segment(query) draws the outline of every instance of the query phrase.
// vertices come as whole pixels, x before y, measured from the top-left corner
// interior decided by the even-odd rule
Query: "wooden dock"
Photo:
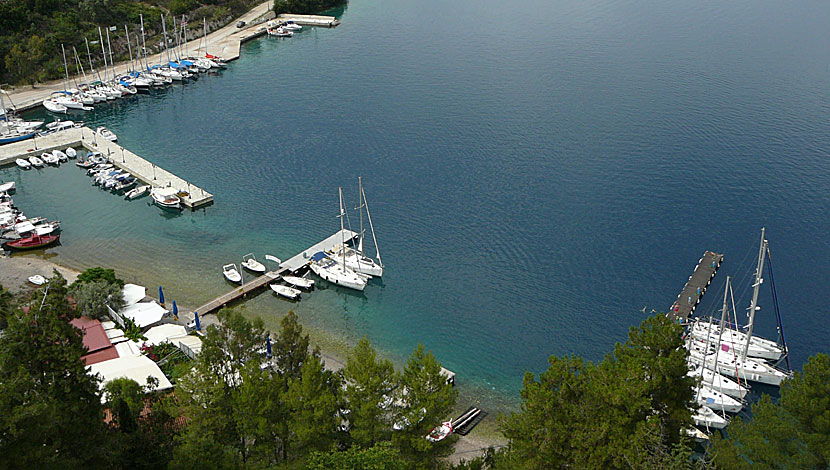
[[[174,187],[190,194],[182,199],[185,206],[194,209],[213,203],[213,195],[162,168],[157,166],[116,143],[100,138],[91,129],[84,127],[68,129],[44,136],[28,140],[0,146],[0,166],[14,163],[17,158],[23,158],[33,155],[37,155],[57,149],[64,150],[70,147],[83,147],[90,151],[101,152],[115,166],[127,171],[143,182],[154,187]]]
[[[672,305],[670,310],[667,315],[675,321],[686,322],[693,313],[702,298],[720,266],[723,260],[724,256],[707,250],[700,259],[688,281],[676,300]]]
[[[291,258],[281,263],[278,270],[268,272],[218,297],[195,309],[201,316],[221,308],[238,299],[246,297],[250,293],[257,290],[271,282],[279,279],[283,274],[294,273],[309,263],[311,256],[317,252],[331,250],[343,240],[350,241],[359,235],[351,230],[344,230],[343,232],[339,231]]]

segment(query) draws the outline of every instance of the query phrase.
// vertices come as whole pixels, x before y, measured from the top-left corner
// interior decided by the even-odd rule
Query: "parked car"
[[[239,20],[236,25],[237,28],[241,28],[245,26],[247,22]]]

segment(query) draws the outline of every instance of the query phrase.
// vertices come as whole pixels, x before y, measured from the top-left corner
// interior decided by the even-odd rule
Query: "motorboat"
[[[283,27],[289,30],[296,31],[302,30],[302,26],[296,23],[292,20],[288,20],[283,23]]]
[[[77,152],[74,148],[70,147],[66,149],[66,153],[67,157],[71,159],[75,159],[77,156]]]
[[[729,421],[724,417],[720,415],[710,408],[705,406],[701,406],[694,410],[692,416],[694,424],[703,428],[720,430],[725,428]]]
[[[17,158],[15,161],[16,165],[20,168],[25,170],[26,169],[30,169],[32,165],[29,161],[21,158]]]
[[[323,252],[318,252],[311,257],[310,266],[311,270],[317,275],[325,280],[341,286],[363,291],[367,283],[365,278],[360,276]]]
[[[32,156],[28,158],[31,165],[37,168],[43,167],[45,162],[36,156]]]
[[[314,287],[314,280],[303,277],[289,276],[283,276],[282,279],[287,283],[299,288],[306,289],[310,289]]]
[[[280,284],[273,283],[275,284],[270,284],[270,288],[276,293],[281,296],[292,300],[296,300],[300,298],[301,292],[300,290],[287,286]]]
[[[27,278],[28,282],[29,282],[35,285],[40,286],[46,283],[48,281],[47,280],[44,276],[40,275],[34,275]]]
[[[226,279],[231,282],[235,283],[242,284],[242,277],[234,264],[228,264],[223,266],[223,274]]]
[[[125,199],[130,200],[137,199],[146,195],[149,191],[151,187],[148,185],[144,185],[135,188],[129,191],[125,195]]]
[[[244,255],[242,263],[241,261],[241,266],[246,269],[252,272],[260,274],[265,273],[266,268],[263,264],[256,260],[253,254],[251,253]]]
[[[745,406],[742,402],[737,400],[706,385],[701,385],[696,392],[695,397],[698,404],[711,408],[718,411],[722,411],[730,413],[737,413]]]
[[[56,166],[60,164],[59,158],[52,153],[43,153],[40,158],[47,164],[55,165]]]
[[[46,124],[47,130],[55,132],[75,127],[80,127],[82,124],[77,124],[71,120],[65,121],[56,121]]]
[[[155,204],[164,209],[173,210],[177,211],[182,209],[182,204],[181,200],[177,194],[179,190],[169,187],[163,188],[155,188],[151,189],[150,194]]]
[[[57,158],[60,162],[64,162],[68,161],[68,155],[62,151],[57,149],[53,150],[52,155]]]
[[[53,113],[66,114],[67,112],[67,107],[62,104],[55,101],[51,99],[46,99],[41,103],[47,110]]]
[[[442,423],[438,426],[435,426],[425,437],[427,441],[434,442],[438,442],[444,439],[450,435],[453,431],[453,424],[451,420]]]
[[[16,190],[15,181],[10,181],[12,182],[8,182],[0,184],[0,193],[11,193],[15,191]]]
[[[35,249],[47,246],[59,241],[60,237],[60,234],[43,236],[35,234],[29,237],[5,242],[5,247],[20,250]]]
[[[112,188],[113,192],[120,193],[120,192],[128,190],[137,185],[138,179],[132,176],[127,176],[129,177],[123,179],[117,184]]]
[[[278,37],[289,37],[293,36],[294,32],[282,27],[278,27],[276,28],[267,29],[267,33],[271,36]]]
[[[105,127],[101,126],[96,129],[96,134],[103,138],[112,142],[117,142],[117,135]]]

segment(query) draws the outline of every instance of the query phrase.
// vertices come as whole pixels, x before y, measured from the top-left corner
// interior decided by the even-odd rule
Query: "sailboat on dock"
[[[383,266],[369,209],[362,183],[362,177],[359,177],[359,204],[357,208],[360,214],[360,231],[358,237],[357,247],[353,248],[343,243],[333,248],[332,254],[333,258],[342,257],[346,267],[358,273],[379,277],[383,276]],[[365,232],[363,224],[363,209],[365,208],[375,250],[377,258],[377,261],[364,253],[364,244]]]
[[[346,262],[345,250],[340,250],[340,259],[338,260],[321,251],[312,255],[310,263],[310,268],[315,274],[328,281],[341,286],[350,288],[361,291],[365,289],[367,282],[367,276],[359,274],[347,267]],[[343,206],[342,188],[339,188],[341,229],[341,237],[345,233],[343,220],[345,213]],[[341,239],[341,246],[345,246],[345,239]]]

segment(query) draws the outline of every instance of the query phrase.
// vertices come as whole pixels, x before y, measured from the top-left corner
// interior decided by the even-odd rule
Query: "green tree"
[[[298,317],[291,309],[286,316],[281,320],[280,329],[278,336],[272,347],[273,357],[273,361],[276,365],[279,372],[284,375],[292,379],[296,379],[301,376],[304,364],[309,357],[309,335],[303,335],[303,330],[302,326],[298,321]]]
[[[304,466],[305,470],[403,470],[409,468],[408,464],[388,442],[381,442],[370,448],[352,447],[345,451],[331,451],[327,453],[313,452]]]
[[[0,329],[6,328],[7,324],[6,317],[12,314],[14,302],[14,298],[10,291],[6,290],[0,283]]]
[[[526,373],[523,386],[521,411],[503,420],[502,429],[511,444],[499,468],[529,468],[538,469],[572,467],[613,469],[618,468],[648,468],[647,460],[657,451],[671,458],[677,445],[684,442],[682,428],[691,424],[691,403],[694,383],[686,374],[686,352],[682,344],[680,327],[667,320],[662,314],[645,320],[639,327],[631,328],[628,341],[615,347],[615,351],[598,364],[587,363],[578,357],[549,358],[550,367],[537,380],[532,373]]]
[[[5,59],[6,69],[13,73],[13,80],[17,83],[27,82],[33,85],[37,81],[43,76],[40,71],[39,64],[45,53],[46,41],[38,35],[32,35],[23,43],[18,43],[14,44]]]
[[[115,311],[119,310],[125,306],[122,288],[116,284],[100,279],[73,284],[70,289],[71,294],[75,300],[76,304],[76,308],[79,314],[88,316],[95,319],[104,319],[108,318],[108,312],[107,305]]]
[[[105,269],[101,267],[94,267],[86,270],[77,277],[76,284],[91,283],[97,281],[104,281],[110,284],[114,284],[121,288],[124,286],[124,281],[116,277],[115,273],[113,269]]]
[[[251,322],[233,310],[223,309],[217,314],[220,324],[208,326],[201,353],[192,372],[180,380],[178,389],[183,405],[182,411],[189,420],[189,425],[179,438],[171,468],[245,468],[250,466],[249,458],[259,430],[253,423],[261,422],[262,410],[252,406],[258,399],[264,401],[272,383],[266,380],[260,366],[265,348],[266,332],[259,317]],[[258,388],[247,384],[262,384]]]
[[[107,466],[105,430],[97,378],[88,374],[81,358],[86,352],[82,344],[81,332],[69,323],[69,306],[66,296],[65,280],[57,273],[45,287],[36,291],[27,311],[17,310],[7,317],[9,324],[0,343],[0,453],[3,457],[2,465],[11,468],[74,468]]]
[[[365,447],[371,447],[379,441],[389,439],[392,427],[391,417],[393,397],[392,393],[398,386],[399,380],[391,362],[387,360],[378,360],[376,351],[371,347],[368,339],[364,337],[349,355],[343,373],[346,385],[345,395],[348,409],[348,418],[350,425],[350,436],[356,444]]]
[[[816,354],[804,365],[802,373],[798,373],[781,385],[779,403],[775,405],[768,395],[764,395],[759,402],[752,405],[752,421],[733,420],[729,427],[727,438],[714,437],[713,444],[714,461],[718,467],[736,469],[780,469],[787,468],[810,469],[830,469],[830,355]]]
[[[434,444],[424,438],[434,426],[446,420],[449,414],[455,407],[458,392],[446,381],[446,377],[442,375],[440,364],[431,352],[425,352],[423,345],[419,344],[411,355],[401,376],[401,387],[398,394],[400,405],[397,410],[396,420],[400,430],[394,434],[394,441],[404,455],[423,465],[434,466],[436,457],[452,452],[452,441],[447,440]]]
[[[300,377],[291,380],[287,395],[287,403],[291,411],[290,419],[293,432],[294,447],[300,454],[304,454],[311,450],[325,450],[330,448],[334,445],[341,419],[338,413],[341,407],[339,394],[341,383],[337,375],[325,369],[317,356],[309,355],[307,360],[303,364]]]

